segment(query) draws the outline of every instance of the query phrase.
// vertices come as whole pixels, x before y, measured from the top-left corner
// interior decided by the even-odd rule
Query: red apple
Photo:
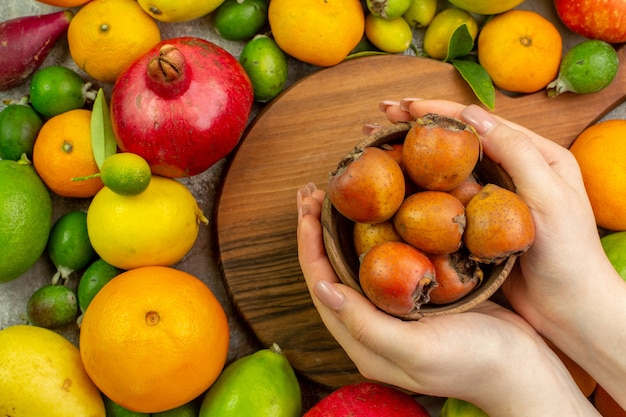
[[[619,43],[626,42],[626,2],[623,0],[554,0],[556,10],[562,22],[572,31],[587,38],[603,40],[609,43]]]

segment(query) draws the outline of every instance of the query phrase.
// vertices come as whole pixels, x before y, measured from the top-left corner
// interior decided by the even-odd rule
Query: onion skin
[[[225,50],[208,41],[193,37],[182,37],[162,41],[123,72],[115,83],[111,98],[111,113],[113,128],[120,150],[135,153],[147,160],[154,174],[173,178],[197,175],[209,168],[232,151],[240,139],[247,124],[254,98],[252,85],[246,73],[237,60]]]

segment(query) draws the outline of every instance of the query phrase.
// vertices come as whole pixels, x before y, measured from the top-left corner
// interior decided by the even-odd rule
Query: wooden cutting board
[[[314,73],[293,85],[264,109],[249,127],[228,167],[216,210],[216,227],[223,280],[237,310],[265,346],[277,341],[299,374],[330,388],[336,388],[362,379],[351,361],[325,328],[312,303],[298,264],[296,241],[296,190],[311,180],[325,190],[328,174],[351,148],[363,139],[361,128],[365,123],[388,123],[383,113],[378,111],[378,103],[385,99],[398,100],[407,97],[448,99],[468,104],[477,102],[473,93],[451,65],[425,58],[386,55],[355,59]],[[623,101],[626,94],[625,54],[622,48],[620,72],[613,84],[599,93],[588,95],[565,94],[551,99],[543,92],[516,98],[497,94],[495,113],[529,128],[565,146],[569,146],[577,134]]]

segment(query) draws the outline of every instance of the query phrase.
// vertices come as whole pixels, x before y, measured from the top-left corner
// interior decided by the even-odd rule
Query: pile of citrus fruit
[[[91,84],[111,85],[131,63],[162,40],[162,25],[208,18],[219,36],[242,45],[239,60],[252,82],[257,103],[265,103],[276,97],[288,83],[288,60],[297,60],[315,69],[338,64],[348,58],[374,54],[414,54],[446,61],[461,29],[466,29],[472,43],[468,57],[475,58],[497,87],[510,93],[531,93],[543,89],[558,78],[574,93],[594,92],[610,84],[615,71],[599,74],[592,85],[562,62],[562,40],[554,25],[537,13],[514,9],[521,1],[449,1],[455,6],[439,10],[437,0],[243,0],[31,0],[75,11],[67,30],[68,53],[79,71],[52,64],[40,69],[29,78],[29,97],[6,104],[0,113],[0,267],[0,284],[18,279],[44,255],[56,271],[49,284],[35,290],[23,310],[31,326],[14,326],[0,331],[0,363],[11,363],[15,368],[0,367],[0,413],[15,415],[3,408],[10,404],[22,415],[143,415],[174,411],[170,416],[200,414],[197,398],[219,379],[227,358],[230,334],[226,315],[217,298],[201,280],[175,267],[192,249],[202,225],[208,222],[191,191],[179,180],[153,175],[144,159],[131,153],[102,152],[101,143],[94,140],[94,126],[101,129],[103,113],[94,107],[97,95]],[[626,185],[626,174],[621,163],[626,155],[621,139],[626,133],[626,120],[603,121],[583,132],[571,149],[580,164],[597,223],[605,235],[602,242],[615,265],[624,264],[626,243],[626,203],[621,192]],[[593,43],[576,50],[576,58],[594,57],[602,68],[613,68],[615,58],[605,43]],[[80,349],[47,329],[80,325]],[[70,209],[54,218],[51,195],[88,209]],[[300,414],[297,385],[288,375],[291,416]],[[226,383],[219,383],[220,398],[227,398]],[[41,374],[41,365],[50,367],[48,377]],[[423,34],[423,44],[415,44],[416,34]],[[203,409],[220,409],[224,407],[203,404]],[[26,389],[39,387],[36,396]],[[70,377],[73,389],[65,385]]]

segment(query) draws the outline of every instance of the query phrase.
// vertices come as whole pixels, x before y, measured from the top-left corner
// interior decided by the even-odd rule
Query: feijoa
[[[264,27],[268,20],[268,0],[225,0],[216,10],[214,14],[214,26],[217,33],[224,39],[238,41],[251,39]]]
[[[35,140],[39,131],[43,125],[43,121],[39,115],[30,105],[21,103],[7,105],[0,113],[0,159],[18,161],[23,153],[30,159],[32,159],[32,152]]]
[[[68,324],[74,321],[77,315],[78,308],[76,296],[72,290],[64,285],[47,285],[38,289],[32,294],[27,303],[27,315],[29,322],[33,325],[50,329],[54,329]]]
[[[253,86],[255,100],[259,102],[266,102],[272,99],[280,93],[283,89],[287,80],[288,72],[288,65],[286,56],[273,39],[266,35],[257,35],[250,41],[245,46],[241,53],[239,60],[245,70],[251,81]]]

